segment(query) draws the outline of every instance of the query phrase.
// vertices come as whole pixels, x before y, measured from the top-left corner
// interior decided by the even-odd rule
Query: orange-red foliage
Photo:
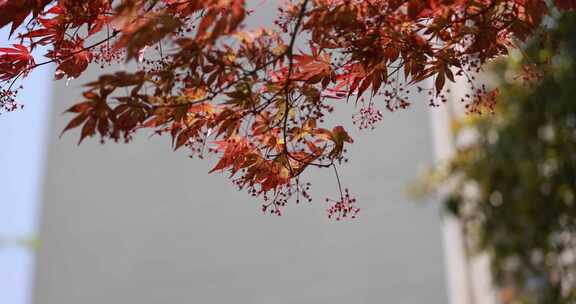
[[[0,104],[13,110],[14,99],[13,84],[34,68],[49,63],[57,65],[56,78],[77,78],[91,64],[102,65],[122,59],[139,61],[138,71],[106,74],[89,83],[81,101],[68,110],[75,115],[65,129],[81,128],[80,140],[97,135],[104,139],[129,141],[133,133],[142,129],[150,129],[159,134],[170,133],[175,148],[188,147],[193,155],[202,157],[207,151],[219,154],[219,160],[212,171],[228,170],[238,187],[246,187],[252,194],[267,199],[263,209],[278,214],[290,196],[309,200],[308,185],[299,181],[299,176],[310,166],[335,168],[343,159],[346,144],[353,142],[343,126],[321,126],[333,110],[333,99],[354,100],[362,107],[354,119],[363,129],[382,119],[379,106],[393,111],[410,105],[407,92],[412,85],[430,97],[431,106],[443,99],[446,84],[459,76],[469,79],[486,61],[507,53],[513,42],[526,40],[539,25],[549,9],[544,0],[300,0],[283,2],[274,25],[268,28],[246,29],[245,22],[251,13],[243,0],[0,0],[0,27],[9,26],[19,42],[10,47],[0,48],[0,80],[6,84],[0,95]],[[339,197],[328,211],[336,218],[352,216],[358,211],[352,198],[341,187],[338,179]],[[30,53],[41,45],[49,46],[43,62],[34,58]],[[557,8],[572,10],[575,6],[573,0],[556,0]],[[147,48],[158,51],[152,56],[144,56]]]

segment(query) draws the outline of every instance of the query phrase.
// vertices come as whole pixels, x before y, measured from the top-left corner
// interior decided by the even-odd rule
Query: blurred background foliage
[[[576,303],[576,13],[562,13],[547,21],[539,36],[521,48],[516,55],[494,65],[492,73],[500,92],[494,115],[468,115],[462,120],[452,123],[458,151],[451,160],[433,169],[416,188],[425,192],[441,189],[446,192],[444,205],[448,211],[462,220],[469,252],[486,252],[491,256],[493,277],[502,303]]]
[[[36,238],[25,238],[21,237],[17,238],[11,237],[1,237],[0,235],[0,250],[6,248],[19,247],[34,250],[38,247],[39,243],[38,239]]]

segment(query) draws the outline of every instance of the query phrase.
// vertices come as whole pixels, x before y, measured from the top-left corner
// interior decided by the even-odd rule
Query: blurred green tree
[[[457,153],[452,159],[434,169],[424,179],[421,190],[429,191],[443,187],[449,188],[444,203],[447,210],[460,218],[463,224],[468,248],[472,251],[488,252],[492,258],[492,270],[502,303],[576,303],[576,13],[563,13],[548,21],[542,35],[523,46],[521,56],[513,56],[504,62],[495,63],[493,72],[501,92],[493,115],[469,115],[453,124],[456,142],[466,142],[457,146]],[[523,78],[510,76],[520,69],[524,69]]]

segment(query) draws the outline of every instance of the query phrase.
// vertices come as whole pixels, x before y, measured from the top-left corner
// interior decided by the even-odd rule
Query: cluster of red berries
[[[126,52],[122,49],[118,49],[114,48],[109,45],[101,45],[91,51],[93,58],[94,62],[102,68],[116,64],[124,63]]]
[[[408,108],[411,104],[408,100],[409,99],[408,95],[410,94],[410,90],[405,89],[403,84],[398,84],[394,85],[391,81],[386,82],[390,86],[385,91],[378,94],[383,96],[387,111],[393,112],[400,109],[404,109]]]
[[[18,93],[18,90],[5,89],[1,89],[3,90],[0,90],[0,114],[2,111],[9,112],[10,112],[23,108],[23,105],[19,104],[15,99]]]
[[[382,111],[376,108],[373,102],[371,102],[367,105],[363,106],[357,114],[353,115],[353,122],[360,130],[369,129],[375,129],[375,124],[383,120],[383,116]]]
[[[466,97],[471,101],[465,105],[466,111],[470,114],[482,114],[485,112],[494,113],[496,105],[498,93],[497,89],[489,91],[483,84],[482,87],[474,90],[471,94],[466,94]]]
[[[327,198],[326,202],[333,204],[326,210],[328,214],[328,218],[338,221],[348,218],[352,219],[356,218],[356,217],[360,210],[361,209],[355,206],[356,198],[351,197],[348,189],[345,189],[345,192],[342,197],[338,200],[334,200]]]
[[[261,207],[261,211],[264,213],[269,213],[274,215],[281,216],[282,215],[281,208],[285,207],[292,196],[295,192],[297,195],[296,203],[298,204],[302,199],[308,202],[312,202],[312,198],[310,193],[311,183],[309,182],[300,185],[297,179],[296,182],[292,184],[286,186],[276,191],[273,197],[269,197],[267,193],[262,195],[264,202]],[[258,195],[257,190],[251,189],[252,195],[256,196]]]

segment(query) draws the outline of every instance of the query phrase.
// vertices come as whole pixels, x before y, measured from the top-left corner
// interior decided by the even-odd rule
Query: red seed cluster
[[[355,206],[356,198],[351,197],[348,189],[345,189],[345,192],[342,197],[338,200],[326,199],[326,202],[331,203],[331,206],[327,210],[328,218],[338,221],[349,218],[354,220],[361,209]]]
[[[0,114],[2,111],[6,112],[10,112],[23,108],[23,105],[19,104],[16,100],[15,98],[18,94],[18,90],[5,89],[1,89],[3,90],[0,90]]]
[[[375,129],[375,125],[383,119],[383,115],[381,111],[375,107],[374,103],[372,101],[367,105],[362,107],[358,113],[353,116],[353,122],[360,130],[367,129]]]

